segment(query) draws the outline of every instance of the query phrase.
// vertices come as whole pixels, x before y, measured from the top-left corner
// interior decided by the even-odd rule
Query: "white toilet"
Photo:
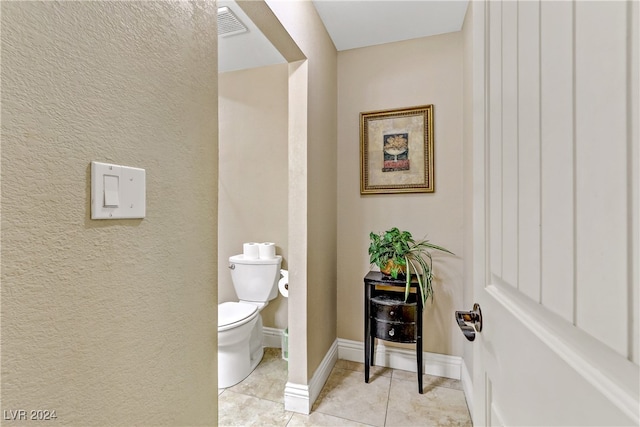
[[[278,255],[271,259],[249,258],[241,254],[229,257],[232,281],[240,302],[225,302],[218,305],[218,388],[230,387],[238,383],[248,376],[259,363],[263,355],[263,327],[260,311],[267,305],[269,301],[275,299],[278,293],[278,283],[282,257]]]

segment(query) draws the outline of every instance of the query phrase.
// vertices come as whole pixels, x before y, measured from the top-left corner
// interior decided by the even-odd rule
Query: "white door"
[[[489,1],[472,3],[474,110],[474,295],[482,310],[484,327],[473,342],[474,419],[475,425],[636,425],[640,424],[638,326],[639,200],[639,28],[640,4],[636,1]]]

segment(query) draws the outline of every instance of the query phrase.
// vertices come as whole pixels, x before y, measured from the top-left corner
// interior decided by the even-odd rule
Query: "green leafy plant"
[[[400,230],[395,227],[381,233],[370,233],[370,244],[369,248],[370,262],[378,266],[382,272],[396,279],[406,276],[405,302],[408,298],[411,286],[412,274],[417,278],[423,304],[425,304],[428,298],[433,296],[432,282],[433,278],[433,273],[431,249],[453,254],[452,252],[440,246],[431,243],[427,240],[414,240],[410,232]]]

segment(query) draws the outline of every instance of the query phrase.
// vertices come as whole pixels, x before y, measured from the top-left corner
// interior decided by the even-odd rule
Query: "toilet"
[[[282,258],[279,254],[272,258],[252,258],[241,254],[229,257],[229,267],[233,284],[239,299],[239,302],[225,302],[218,305],[218,388],[225,388],[235,385],[248,376],[255,368],[263,357],[263,326],[260,312],[269,302],[278,296],[278,282]]]

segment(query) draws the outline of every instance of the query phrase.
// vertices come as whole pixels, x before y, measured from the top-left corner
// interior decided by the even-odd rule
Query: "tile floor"
[[[338,360],[312,409],[311,415],[303,415],[284,410],[284,390],[287,377],[287,362],[281,359],[280,348],[266,348],[264,358],[250,376],[240,383],[227,389],[220,389],[218,394],[219,426],[279,426],[283,427],[306,426],[397,426],[405,427],[416,426],[472,426],[461,383],[455,380],[425,375],[423,381],[423,395],[418,394],[415,373],[388,368],[372,367],[370,383],[364,383],[364,364],[342,360]]]

